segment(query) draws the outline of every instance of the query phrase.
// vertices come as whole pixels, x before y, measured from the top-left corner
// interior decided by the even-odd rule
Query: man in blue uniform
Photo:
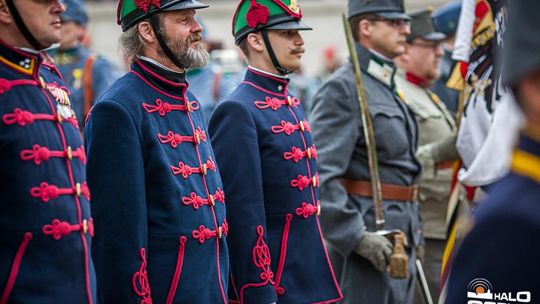
[[[62,35],[59,50],[51,52],[61,74],[70,92],[70,98],[73,108],[78,119],[81,130],[83,130],[85,118],[88,112],[99,96],[120,76],[116,67],[114,66],[104,58],[93,53],[82,45],[82,41],[85,37],[88,20],[88,15],[83,0],[65,0],[66,11],[61,16],[62,28]]]
[[[0,6],[0,232],[0,303],[95,303],[95,273],[90,255],[93,232],[93,221],[90,214],[89,194],[85,172],[86,157],[75,115],[71,109],[68,95],[56,67],[44,63],[41,51],[60,40],[60,14],[65,10],[60,1],[2,0]]]
[[[439,96],[441,100],[452,113],[456,113],[458,110],[458,104],[459,92],[446,86],[448,80],[452,71],[455,62],[452,58],[452,54],[454,47],[456,32],[461,11],[461,0],[456,0],[440,7],[432,13],[432,17],[434,26],[437,31],[446,35],[446,37],[442,43],[444,50],[444,54],[439,65],[440,74],[439,78],[432,87],[433,92]]]
[[[319,163],[321,182],[322,225],[331,255],[342,266],[341,285],[344,295],[344,303],[411,303],[414,292],[414,280],[416,272],[414,247],[420,244],[422,234],[418,203],[416,199],[417,188],[416,183],[420,173],[420,163],[414,158],[418,141],[418,130],[414,114],[397,95],[394,76],[397,69],[392,60],[404,52],[407,36],[410,32],[409,16],[404,13],[404,4],[402,0],[373,1],[349,0],[349,22],[354,37],[370,113],[372,117],[378,160],[378,170],[380,177],[386,230],[398,229],[406,235],[408,242],[407,253],[409,257],[409,274],[407,279],[394,279],[387,273],[389,257],[392,252],[392,244],[376,231],[375,213],[366,145],[352,64],[348,62],[339,69],[324,83],[315,96],[311,118],[314,139],[319,149]]]
[[[527,127],[522,131],[513,155],[510,173],[491,188],[488,198],[480,204],[475,214],[474,227],[465,238],[456,256],[450,273],[447,303],[488,303],[488,301],[510,303],[537,303],[540,296],[539,272],[538,259],[540,255],[540,243],[536,241],[540,233],[540,95],[540,38],[530,35],[540,27],[540,19],[538,15],[540,8],[540,1],[510,1],[506,35],[504,45],[502,80],[512,91],[527,120]],[[497,299],[494,294],[499,294]]]
[[[244,80],[216,109],[210,121],[209,128],[227,195],[227,210],[230,227],[228,242],[230,252],[231,278],[229,286],[229,297],[232,303],[266,304],[273,303],[333,303],[341,300],[341,294],[325,250],[318,219],[320,212],[318,193],[319,184],[316,164],[317,152],[312,142],[310,125],[305,118],[299,99],[289,93],[287,75],[300,67],[301,57],[304,52],[303,41],[299,31],[312,29],[301,22],[302,13],[296,0],[240,1],[233,20],[233,31],[236,43],[241,48],[248,59],[249,65]]]
[[[225,199],[223,189],[199,102],[189,91],[185,76],[185,69],[205,66],[209,56],[202,46],[201,28],[194,18],[195,10],[208,6],[194,0],[131,1],[125,0],[119,3],[119,23],[122,27],[121,46],[127,57],[132,58],[131,71],[116,82],[103,94],[91,111],[85,131],[85,138],[88,150],[88,177],[93,197],[92,210],[95,215],[96,238],[93,253],[98,281],[98,300],[104,303],[227,303],[228,257],[225,237],[228,233],[228,225],[225,216]]]

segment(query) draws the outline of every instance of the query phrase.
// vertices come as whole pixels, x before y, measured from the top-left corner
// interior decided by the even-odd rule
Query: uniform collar
[[[73,63],[77,61],[81,55],[83,49],[80,45],[67,50],[61,50],[57,49],[57,50],[51,52],[57,65],[65,65]]]
[[[131,72],[142,78],[151,84],[152,87],[172,93],[178,96],[178,94],[184,95],[189,85],[186,80],[185,73],[179,73],[167,68],[160,64],[146,57],[138,56],[138,60],[133,63],[131,67]]]
[[[20,73],[36,79],[38,78],[40,63],[41,65],[42,59],[40,53],[36,51],[25,49],[20,49],[7,45],[4,41],[0,40],[0,63],[3,64],[9,68]]]
[[[526,176],[540,183],[540,129],[529,126],[524,129],[520,135],[517,146],[512,157],[511,169],[515,173]]]
[[[381,55],[378,55],[378,53],[365,47],[358,43],[356,43],[356,50],[359,57],[360,66],[363,71],[369,74],[387,86],[393,89],[394,85],[394,81],[393,78],[396,71],[395,64],[390,60]]]
[[[276,95],[287,95],[287,87],[289,83],[289,78],[277,75],[255,68],[251,66],[248,66],[244,82],[253,86],[260,90],[267,91]]]

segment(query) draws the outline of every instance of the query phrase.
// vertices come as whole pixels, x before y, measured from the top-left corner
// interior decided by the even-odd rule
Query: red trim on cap
[[[157,8],[159,9],[160,7],[160,0],[134,0],[136,6],[140,9],[145,13],[148,13],[150,6],[153,5]]]
[[[246,19],[248,26],[252,28],[256,28],[259,24],[264,25],[267,23],[270,13],[269,14],[269,9],[265,6],[256,2],[256,0],[251,0],[250,2],[250,6],[246,15]]]
[[[274,4],[275,3],[283,9],[291,16],[298,19],[302,18],[302,11],[299,7],[299,12],[297,13],[294,12],[287,6],[282,2],[279,0],[273,0]]]

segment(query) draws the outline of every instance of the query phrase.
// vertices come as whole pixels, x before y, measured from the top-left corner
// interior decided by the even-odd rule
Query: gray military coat
[[[318,155],[320,183],[320,195],[322,210],[321,221],[325,238],[328,243],[333,264],[341,278],[340,283],[345,298],[343,303],[411,303],[413,295],[415,270],[414,262],[415,256],[413,248],[421,242],[421,224],[417,202],[400,202],[387,200],[383,202],[387,229],[400,229],[406,234],[409,242],[410,275],[409,279],[401,280],[390,279],[387,274],[379,273],[368,260],[356,254],[353,250],[366,231],[375,231],[374,207],[372,199],[348,194],[340,182],[341,178],[370,181],[365,141],[353,70],[350,61],[336,71],[315,95],[311,121],[314,140],[317,147]],[[376,57],[363,47],[357,44],[369,108],[373,121],[381,181],[386,183],[405,186],[414,184],[420,172],[420,165],[415,158],[418,135],[417,125],[413,114],[404,102],[396,97],[393,88],[394,65]]]

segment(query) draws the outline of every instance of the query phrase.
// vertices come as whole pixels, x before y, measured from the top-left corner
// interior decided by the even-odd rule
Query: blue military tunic
[[[515,299],[518,292],[530,292],[532,297],[529,302],[525,301],[527,294],[522,294],[523,303],[537,303],[540,296],[539,271],[540,244],[537,240],[540,233],[540,131],[526,130],[520,137],[512,161],[511,172],[492,187],[489,195],[485,201],[481,203],[476,211],[474,227],[464,239],[454,260],[449,278],[447,304],[480,302],[474,298],[468,296],[468,292],[475,292],[475,284],[480,284],[479,279],[487,280],[491,285],[491,293],[511,293]],[[501,300],[496,302],[510,302]]]
[[[219,105],[210,120],[209,128],[218,163],[221,169],[227,200],[230,234],[228,240],[231,259],[231,276],[229,295],[232,303],[256,303],[265,304],[273,302],[286,303],[332,303],[341,299],[341,294],[327,256],[319,225],[319,182],[316,163],[317,153],[310,134],[311,130],[297,98],[288,94],[286,78],[276,77],[250,67],[241,85]]]
[[[73,109],[78,119],[81,130],[84,129],[84,123],[87,110],[85,112],[85,102],[89,103],[86,107],[90,108],[104,91],[120,76],[116,67],[103,58],[94,54],[89,50],[80,45],[70,50],[53,52],[54,60],[70,92],[70,97]],[[88,95],[89,100],[85,101],[85,94],[90,94]]]
[[[88,178],[93,197],[92,208],[95,220],[96,239],[93,252],[98,280],[98,300],[108,303],[225,303],[227,296],[228,255],[225,237],[228,233],[224,202],[223,188],[198,101],[188,90],[184,75],[166,70],[148,59],[139,59],[132,66],[131,71],[114,83],[102,96],[91,111],[85,131],[85,138],[88,150]]]
[[[93,222],[90,214],[89,195],[85,172],[86,156],[76,120],[70,107],[67,92],[55,67],[44,64],[39,54],[12,48],[0,42],[0,232],[0,303],[95,303],[95,277],[94,268],[90,257]]]

